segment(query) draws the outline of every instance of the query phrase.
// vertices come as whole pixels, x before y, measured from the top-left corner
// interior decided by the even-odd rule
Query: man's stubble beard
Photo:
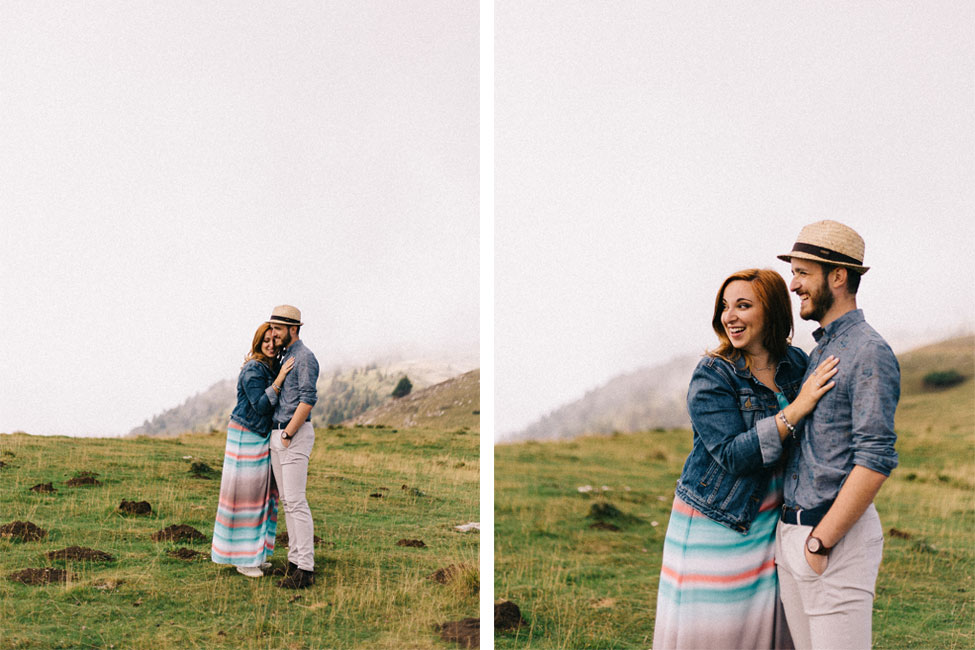
[[[811,310],[807,315],[801,317],[805,320],[821,321],[834,304],[834,297],[829,288],[826,278],[824,278],[818,292],[814,295],[810,294]]]

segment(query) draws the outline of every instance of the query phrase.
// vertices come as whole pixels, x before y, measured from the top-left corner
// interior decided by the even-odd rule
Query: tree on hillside
[[[392,397],[397,399],[407,395],[411,392],[413,385],[405,374],[399,381],[391,394]]]

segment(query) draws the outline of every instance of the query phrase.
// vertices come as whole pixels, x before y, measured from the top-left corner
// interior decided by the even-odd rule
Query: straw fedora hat
[[[844,267],[862,274],[868,271],[870,267],[863,266],[865,244],[863,239],[851,228],[841,223],[830,220],[824,220],[803,227],[790,253],[776,256],[781,260],[788,262],[794,258],[810,260],[825,264]]]
[[[301,315],[300,310],[290,305],[281,305],[274,308],[271,316],[267,322],[270,323],[277,323],[292,326],[300,326],[304,324],[301,321]]]

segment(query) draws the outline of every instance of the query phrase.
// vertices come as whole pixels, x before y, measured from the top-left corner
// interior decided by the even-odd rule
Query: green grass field
[[[663,543],[676,482],[692,441],[690,431],[658,431],[607,437],[587,437],[565,442],[500,445],[495,452],[495,597],[517,603],[527,624],[516,631],[496,633],[496,648],[648,648],[652,641],[656,596]],[[975,394],[973,390],[973,349],[971,337],[903,356],[902,397],[896,419],[900,464],[881,490],[876,504],[885,530],[884,559],[878,580],[874,614],[874,648],[975,648]],[[920,384],[924,373],[951,365],[968,377],[967,382],[944,391],[925,391]],[[625,517],[605,520],[621,530],[589,528],[596,521],[588,516],[593,503],[611,502]],[[592,491],[580,492],[579,486],[592,486]]]
[[[309,472],[308,498],[321,544],[316,547],[316,586],[298,592],[274,587],[275,578],[248,579],[208,558],[220,480],[194,478],[187,472],[194,461],[221,470],[225,435],[189,435],[176,439],[99,439],[47,438],[17,434],[0,436],[0,525],[27,519],[49,532],[45,539],[31,543],[0,538],[0,648],[151,648],[155,650],[203,648],[447,648],[434,628],[437,624],[478,615],[478,533],[454,532],[453,526],[478,520],[478,432],[357,428],[318,430]],[[6,578],[22,568],[65,567],[74,575],[66,584],[28,586]],[[44,553],[76,545],[104,551],[116,557],[111,563],[48,561]],[[173,524],[189,524],[208,538],[198,543],[153,542],[151,534]],[[116,511],[122,499],[151,502],[152,516],[124,516]],[[427,578],[432,572],[452,564],[472,567],[444,586]],[[97,472],[101,486],[67,487],[66,481],[82,471]],[[203,553],[201,558],[183,561],[166,553],[185,546]],[[30,486],[51,481],[56,494],[32,493]],[[396,546],[397,539],[424,540],[426,548]],[[271,562],[283,566],[287,548],[277,547]],[[279,512],[279,534],[286,530],[283,512]]]

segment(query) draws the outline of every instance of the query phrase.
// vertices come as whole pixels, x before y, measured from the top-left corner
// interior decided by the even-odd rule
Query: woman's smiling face
[[[264,355],[271,358],[276,357],[276,352],[271,329],[269,328],[264,335],[261,346],[261,350]]]
[[[763,309],[757,298],[751,283],[744,280],[736,280],[729,283],[725,288],[723,295],[721,321],[727,335],[731,343],[735,348],[753,355],[764,351],[762,340],[765,322]]]

